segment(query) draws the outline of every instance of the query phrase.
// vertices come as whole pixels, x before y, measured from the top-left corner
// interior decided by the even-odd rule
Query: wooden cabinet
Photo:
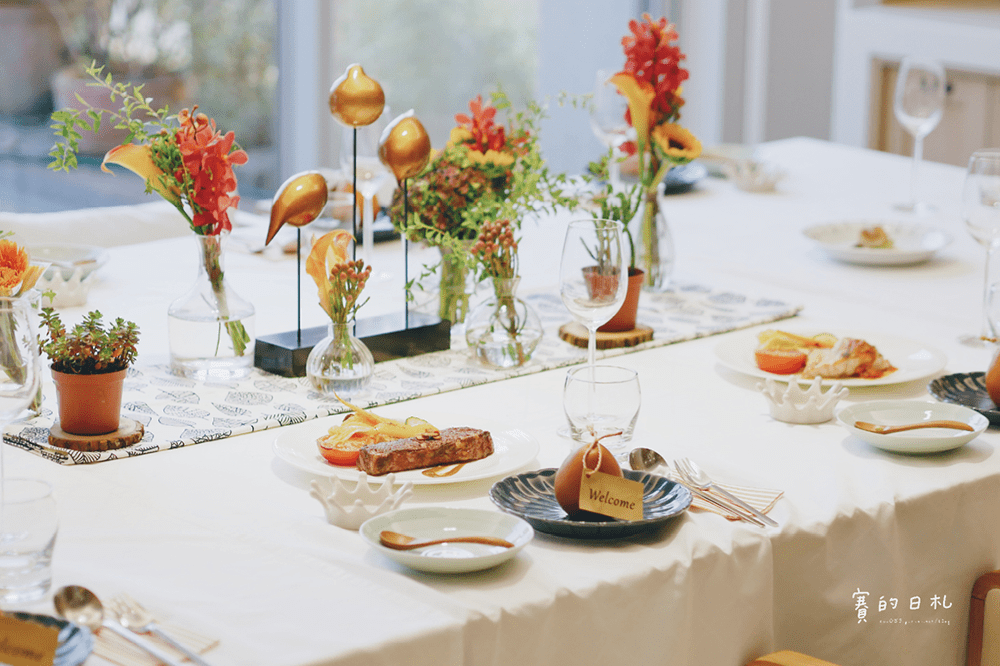
[[[947,70],[947,92],[944,112],[941,122],[924,140],[924,159],[965,166],[972,152],[982,147],[1000,147],[1000,76],[953,70]],[[874,60],[872,76],[872,103],[869,147],[903,155],[912,155],[913,139],[896,120],[893,110],[893,99],[898,63]]]

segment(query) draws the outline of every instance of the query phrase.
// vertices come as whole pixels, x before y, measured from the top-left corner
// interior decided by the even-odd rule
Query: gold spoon
[[[382,545],[395,550],[410,550],[443,543],[478,543],[487,545],[500,546],[507,548],[513,548],[514,544],[500,538],[475,536],[465,537],[457,537],[418,542],[413,537],[391,531],[381,531],[379,537]]]
[[[976,429],[966,423],[952,420],[938,420],[934,421],[928,421],[911,424],[891,426],[887,425],[878,425],[861,421],[855,421],[854,427],[871,432],[879,434],[890,434],[914,429],[927,428],[945,428],[972,431]]]

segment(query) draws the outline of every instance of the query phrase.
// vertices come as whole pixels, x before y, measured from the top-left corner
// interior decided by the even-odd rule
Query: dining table
[[[724,177],[706,177],[686,191],[661,197],[676,255],[668,291],[641,295],[639,323],[669,306],[680,329],[658,328],[651,344],[598,352],[598,361],[638,371],[642,402],[630,447],[650,447],[669,460],[688,457],[724,484],[772,490],[778,497],[768,514],[779,526],[761,527],[694,507],[635,535],[577,539],[536,530],[529,544],[497,567],[466,573],[422,573],[387,557],[355,531],[331,525],[309,487],[325,474],[276,454],[276,444],[300,439],[312,447],[316,429],[340,420],[317,410],[257,427],[109,459],[55,459],[8,437],[3,474],[43,478],[54,487],[60,524],[53,557],[53,591],[65,585],[84,585],[104,599],[126,592],[157,615],[206,639],[205,660],[214,665],[264,666],[591,664],[741,665],[775,650],[794,650],[841,665],[934,666],[965,663],[970,590],[980,574],[1000,568],[1000,434],[992,427],[962,447],[929,455],[893,453],[868,445],[836,421],[796,425],[772,418],[757,375],[721,361],[721,352],[767,328],[908,341],[947,360],[928,374],[850,388],[840,406],[886,399],[936,403],[927,386],[937,377],[988,370],[996,346],[981,342],[984,251],[965,230],[960,214],[963,168],[928,162],[921,172],[921,194],[936,210],[923,218],[895,209],[909,193],[910,161],[904,157],[807,138],[794,138],[757,145],[755,156],[783,174],[772,192],[746,192]],[[417,485],[402,507],[466,508],[500,512],[489,493],[504,477],[558,466],[579,444],[558,433],[567,424],[561,400],[567,369],[585,361],[585,353],[546,329],[544,355],[511,372],[483,368],[453,335],[453,349],[375,365],[385,396],[359,398],[370,411],[435,417],[448,424],[514,429],[538,448],[530,459],[488,478]],[[86,304],[60,309],[68,322],[93,309],[134,320],[141,330],[137,368],[159,392],[185,391],[191,407],[205,406],[231,387],[169,381],[167,308],[189,288],[197,267],[194,241],[169,206],[146,205],[33,216],[0,216],[26,243],[71,242],[102,245],[108,260],[93,274]],[[254,304],[257,336],[296,329],[300,295],[302,327],[325,323],[311,279],[297,271],[294,247],[318,231],[287,228],[266,248],[267,211],[244,201],[226,252],[226,276],[233,289]],[[816,225],[846,221],[930,226],[948,241],[923,262],[901,265],[862,265],[836,259],[803,232]],[[566,225],[579,211],[527,215],[520,223],[520,290],[558,321],[573,319],[558,303],[559,254]],[[360,317],[402,311],[403,287],[436,252],[427,248],[394,240],[377,244],[367,256],[374,269]],[[273,404],[306,404],[308,382],[255,372],[256,386],[286,382]],[[146,429],[185,428],[186,412],[180,406],[147,421]],[[52,595],[21,609],[53,615]],[[52,380],[45,375],[43,410],[55,410]],[[85,664],[124,663],[94,652]]]

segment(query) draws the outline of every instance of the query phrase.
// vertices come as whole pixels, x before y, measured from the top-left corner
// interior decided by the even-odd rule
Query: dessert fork
[[[706,492],[714,491],[745,511],[749,512],[755,517],[773,527],[779,526],[777,522],[731,494],[713,482],[697,465],[687,458],[675,460],[675,465],[690,481],[692,485]]]
[[[108,607],[117,618],[122,626],[136,633],[151,633],[164,641],[182,653],[191,661],[199,666],[210,666],[201,656],[160,629],[151,613],[125,593],[115,597],[108,603]]]

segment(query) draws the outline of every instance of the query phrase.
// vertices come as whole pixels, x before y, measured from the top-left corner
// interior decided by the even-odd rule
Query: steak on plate
[[[436,434],[427,435],[367,445],[361,448],[357,464],[358,468],[370,475],[378,476],[391,473],[442,465],[473,461],[487,457],[493,453],[493,442],[490,432],[468,427],[443,428]]]

